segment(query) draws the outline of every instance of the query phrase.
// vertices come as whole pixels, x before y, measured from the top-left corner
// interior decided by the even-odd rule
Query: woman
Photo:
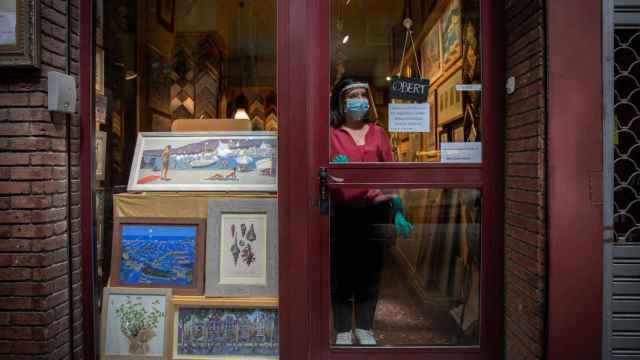
[[[406,237],[411,230],[411,226],[404,217],[400,200],[396,195],[385,193],[377,189],[364,189],[346,188],[333,192],[332,197],[334,206],[331,222],[331,293],[334,327],[337,334],[336,345],[353,345],[352,328],[352,319],[355,314],[355,337],[360,345],[377,345],[372,331],[375,312],[378,299],[378,291],[385,247],[392,235],[387,229],[393,212],[396,229]],[[369,121],[369,85],[346,77],[335,86],[331,99],[331,158],[335,162],[384,162],[393,161],[391,145],[383,128]]]

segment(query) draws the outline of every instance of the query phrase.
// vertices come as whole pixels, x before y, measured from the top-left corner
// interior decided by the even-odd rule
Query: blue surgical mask
[[[355,99],[346,99],[345,113],[347,113],[355,120],[362,120],[367,113],[369,109],[369,103],[367,99],[359,98]]]

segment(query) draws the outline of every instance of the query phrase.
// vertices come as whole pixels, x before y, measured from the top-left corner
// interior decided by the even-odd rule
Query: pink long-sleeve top
[[[345,129],[330,127],[331,134],[330,157],[332,160],[341,155],[346,156],[350,162],[388,162],[393,161],[392,149],[390,141],[383,128],[371,122],[365,135],[365,140],[363,145],[358,145],[350,134]],[[381,194],[381,191],[377,189],[353,188],[342,188],[332,194],[337,205],[342,205],[360,207],[370,205],[375,197]]]

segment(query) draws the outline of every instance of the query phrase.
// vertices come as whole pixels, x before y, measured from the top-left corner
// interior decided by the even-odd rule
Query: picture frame
[[[163,26],[169,33],[174,33],[175,27],[175,0],[157,0],[157,8],[158,20],[159,24]]]
[[[451,0],[451,2],[445,11],[441,19],[442,23],[441,38],[442,48],[443,70],[447,69],[457,61],[462,55],[462,28],[461,7],[460,0]]]
[[[0,68],[11,67],[39,68],[41,64],[40,47],[40,1],[34,0],[6,0],[0,4]]]
[[[95,54],[95,87],[96,95],[100,95],[105,96],[105,54],[103,49],[99,47],[96,47]]]
[[[201,301],[194,301],[174,299],[172,308],[173,318],[171,359],[188,360],[204,359],[211,360],[230,360],[235,359],[258,360],[274,360],[278,358],[279,348],[279,341],[278,310],[277,299],[240,299],[236,300],[222,299],[208,299]]]
[[[276,132],[240,131],[238,132],[147,132],[139,133],[136,146],[127,191],[246,191],[275,192],[277,188],[277,136]]]
[[[430,80],[433,83],[442,73],[443,66],[442,62],[441,21],[437,21],[424,39],[422,46],[422,61],[423,77]]]
[[[206,223],[205,219],[197,218],[115,218],[114,225],[111,264],[111,285],[122,287],[161,288],[171,288],[176,295],[199,295],[203,294],[204,278],[204,241]]]
[[[106,115],[107,111],[108,99],[107,97],[102,95],[97,95],[99,96],[95,96],[95,119],[98,124],[106,124]]]
[[[444,125],[452,122],[463,116],[463,108],[462,93],[456,89],[456,85],[462,84],[462,68],[459,68],[458,70],[452,73],[450,77],[443,82],[437,89],[437,117],[438,125]]]
[[[170,85],[171,81],[168,77],[167,71],[170,60],[165,58],[159,50],[151,44],[147,44],[145,51],[145,61],[146,87],[145,91],[146,95],[147,106],[155,111],[166,114],[170,114]]]
[[[107,139],[107,133],[103,131],[96,131],[95,145],[96,167],[96,180],[101,181],[105,179],[106,152]]]
[[[278,241],[277,198],[244,200],[240,199],[223,199],[209,200],[208,204],[207,237],[207,256],[205,290],[205,296],[245,297],[250,296],[278,296]]]
[[[171,351],[170,342],[171,321],[172,317],[171,309],[171,289],[118,288],[108,287],[103,290],[103,299],[101,328],[100,359],[104,360],[119,359],[149,359],[160,360],[168,358]],[[140,323],[153,325],[144,329]],[[122,323],[122,319],[126,319],[126,325]],[[144,321],[138,321],[142,317]]]

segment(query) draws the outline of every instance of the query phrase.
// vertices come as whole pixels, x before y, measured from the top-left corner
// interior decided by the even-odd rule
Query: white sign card
[[[465,92],[470,91],[470,92],[481,91],[482,89],[482,84],[457,84],[456,86],[456,90],[461,92]]]
[[[0,11],[0,45],[14,45],[17,43],[16,38],[16,12],[6,11]]]
[[[430,132],[429,109],[429,103],[411,103],[409,104],[388,104],[389,114],[389,132]]]
[[[482,142],[443,142],[441,145],[441,163],[482,163]]]

